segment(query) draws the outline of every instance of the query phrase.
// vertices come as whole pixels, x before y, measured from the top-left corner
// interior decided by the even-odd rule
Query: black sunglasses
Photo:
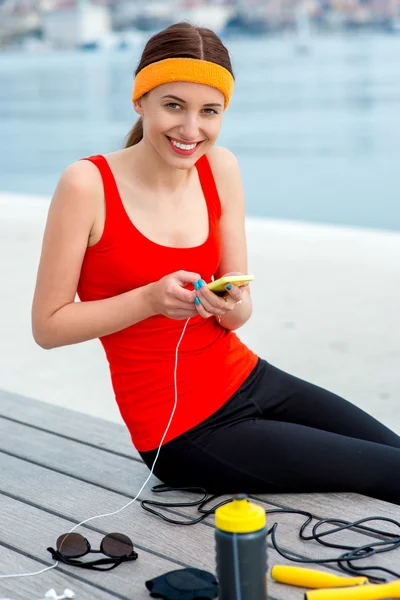
[[[53,559],[58,560],[66,564],[83,568],[99,570],[111,570],[123,562],[129,561],[137,559],[138,555],[134,550],[132,541],[126,535],[119,533],[111,533],[106,535],[102,540],[100,546],[100,550],[92,550],[89,542],[85,537],[78,533],[67,533],[62,535],[57,539],[56,546],[56,550],[50,547],[47,549],[52,555]],[[101,553],[109,557],[88,562],[83,562],[76,559],[86,555],[89,553]],[[103,565],[112,565],[104,568]]]

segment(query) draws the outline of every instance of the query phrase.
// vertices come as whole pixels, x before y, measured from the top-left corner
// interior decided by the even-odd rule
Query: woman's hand
[[[235,309],[236,306],[242,302],[244,291],[248,284],[247,283],[240,287],[233,284],[229,284],[225,287],[226,293],[222,296],[210,291],[204,281],[200,279],[194,283],[198,300],[198,304],[195,300],[197,311],[204,318],[209,318],[210,316],[221,317],[227,313]],[[239,272],[229,272],[220,277],[225,277],[231,275],[244,275]]]
[[[181,270],[168,275],[162,278],[158,281],[150,285],[150,302],[155,315],[160,314],[175,320],[183,320],[198,314],[195,302],[196,292],[186,289],[185,286],[200,279],[199,274]]]

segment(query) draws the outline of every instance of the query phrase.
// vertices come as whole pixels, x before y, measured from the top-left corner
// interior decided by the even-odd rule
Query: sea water
[[[233,39],[225,41],[231,52],[236,79],[235,92],[230,106],[224,116],[219,142],[237,154],[241,167],[248,215],[398,230],[400,226],[400,36],[364,34],[311,37],[305,50],[300,51],[293,36]],[[62,171],[68,164],[90,154],[107,153],[123,146],[125,137],[136,118],[131,102],[133,73],[140,55],[140,47],[131,50],[86,52],[0,52],[0,191],[51,195]]]

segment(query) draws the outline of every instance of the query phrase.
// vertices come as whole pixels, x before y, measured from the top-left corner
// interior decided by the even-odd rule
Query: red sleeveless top
[[[207,205],[209,218],[209,236],[201,246],[180,248],[163,246],[149,240],[136,228],[125,211],[113,174],[105,157],[99,155],[86,158],[98,167],[103,181],[106,207],[105,225],[101,239],[94,245],[86,249],[77,290],[81,301],[105,299],[148,284],[181,269],[198,273],[208,283],[219,266],[221,252],[218,225],[221,209],[218,193],[207,157],[201,157],[196,166]],[[174,404],[174,378],[175,350],[186,321],[170,319],[162,315],[155,315],[117,332],[100,338],[108,359],[113,387],[120,412],[130,432],[134,447],[143,452],[158,448],[172,412]],[[241,385],[255,366],[258,357],[243,344],[235,333],[222,328],[214,318],[204,319],[199,315],[190,319],[179,348],[177,375],[177,406],[164,443],[168,442],[201,422],[218,410]]]

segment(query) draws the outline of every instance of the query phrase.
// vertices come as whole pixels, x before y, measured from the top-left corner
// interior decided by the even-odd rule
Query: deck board
[[[67,409],[34,399],[28,398],[19,394],[6,391],[0,391],[0,416],[65,437],[83,442],[90,445],[141,460],[140,455],[132,444],[127,428],[123,425]]]
[[[46,549],[62,533],[68,531],[77,523],[94,515],[117,511],[133,498],[149,475],[149,471],[131,445],[130,438],[123,426],[14,394],[0,392],[0,507],[3,525],[0,529],[0,573],[36,570],[53,563]],[[99,573],[63,565],[35,577],[0,580],[0,597],[8,596],[14,600],[27,600],[26,591],[34,592],[39,599],[49,587],[56,587],[59,594],[66,587],[73,588],[84,599],[110,600],[114,598],[143,600],[150,597],[144,585],[147,579],[184,566],[193,566],[215,572],[215,550],[213,516],[194,526],[180,526],[169,524],[143,510],[137,501],[119,513],[91,521],[79,529],[95,546],[106,532],[120,531],[130,535],[139,554],[139,559],[107,573]],[[373,515],[390,517],[400,521],[400,506],[351,493],[337,494],[262,494],[254,499],[266,509],[278,507],[295,508],[311,512],[317,518],[335,517],[351,520]],[[278,522],[277,539],[281,547],[301,558],[325,558],[338,555],[338,551],[326,548],[313,541],[305,542],[298,538],[299,529],[306,517],[296,515],[268,514],[268,525]],[[269,581],[269,596],[271,600],[296,600],[304,597],[304,590]],[[196,497],[188,493],[154,494],[150,487],[160,482],[153,476],[138,498],[184,501]],[[380,536],[361,532],[342,532],[339,539],[344,543],[365,544],[377,540]],[[384,565],[395,570],[399,562],[400,549],[367,560],[368,565]],[[268,537],[268,564],[294,564],[276,553]],[[178,507],[167,511],[168,516],[197,516],[196,508]],[[313,568],[341,573],[336,566],[318,566]]]
[[[56,539],[60,534],[70,530],[74,523],[67,519],[56,516],[47,511],[44,515],[42,510],[14,499],[11,505],[9,498],[0,495],[0,508],[3,519],[9,525],[1,534],[3,543],[12,546],[15,551],[23,551],[31,558],[36,557],[40,560],[49,564],[53,562],[46,548],[54,545]],[[118,590],[120,596],[130,599],[133,595],[140,599],[149,597],[144,586],[144,581],[159,574],[179,567],[174,564],[142,549],[136,562],[123,564],[111,571],[103,573],[88,570],[76,569],[67,565],[60,565],[56,568],[65,574],[68,580],[67,586],[73,588],[73,584],[76,577],[81,577],[107,591],[111,594]],[[90,541],[94,548],[98,548],[103,534],[92,529],[85,528],[84,534]],[[52,570],[40,575],[41,580],[45,580],[50,584],[52,580]],[[38,581],[39,577],[31,577],[32,584]],[[45,530],[42,529],[45,518]]]
[[[30,429],[24,446],[18,449],[18,456],[33,462],[29,468],[45,464],[52,469],[61,470],[60,475],[71,475],[73,480],[68,483],[69,488],[74,485],[75,480],[91,483],[98,488],[89,494],[90,502],[94,493],[99,497],[99,488],[125,495],[125,498],[105,509],[101,508],[102,513],[115,510],[130,500],[139,490],[149,473],[145,465],[109,452],[104,452],[65,438],[60,439],[55,452],[54,448],[54,435],[46,432]],[[298,532],[306,517],[295,515],[274,514],[269,517],[269,521],[278,523],[278,537],[283,548],[295,552],[301,557],[311,558],[317,555],[321,558],[333,556],[330,550],[313,542],[306,542],[298,539]],[[22,438],[24,425],[12,422],[5,425],[4,419],[0,419],[0,448],[11,452],[16,438]],[[142,509],[137,505],[133,505],[126,510],[146,526],[147,534],[159,541],[160,532],[158,519],[146,512],[142,515]],[[366,535],[359,533],[348,533],[339,537],[355,544],[364,544]],[[196,509],[177,509],[173,510],[177,514],[196,516]],[[150,491],[150,482],[148,489],[141,494],[141,498],[162,499]],[[199,533],[192,528],[185,528],[193,533],[184,534],[187,541],[192,534],[197,541]],[[268,502],[269,495],[259,496],[267,508],[276,508]],[[76,490],[72,496],[84,500],[85,492]],[[192,554],[197,561],[197,550],[194,546]],[[181,501],[184,496],[175,493],[175,498]],[[160,481],[154,476],[151,481],[153,485]],[[379,558],[380,562],[386,562],[388,555]],[[326,512],[320,516],[326,518],[331,514]],[[171,536],[167,523],[166,536]],[[78,518],[82,519],[90,515],[86,514]],[[290,506],[299,508],[297,503]],[[207,519],[211,525],[211,516]],[[44,478],[40,474],[39,481]]]
[[[96,585],[81,580],[77,578],[66,580],[65,574],[57,569],[52,569],[46,573],[33,577],[14,579],[0,579],[0,592],[1,596],[8,596],[14,600],[22,600],[42,598],[48,589],[53,588],[60,594],[66,587],[70,587],[76,594],[77,598],[96,598],[96,600],[116,600],[117,596],[113,593],[106,592]],[[11,550],[0,545],[0,564],[2,573],[27,573],[41,571],[46,565],[38,561]]]

